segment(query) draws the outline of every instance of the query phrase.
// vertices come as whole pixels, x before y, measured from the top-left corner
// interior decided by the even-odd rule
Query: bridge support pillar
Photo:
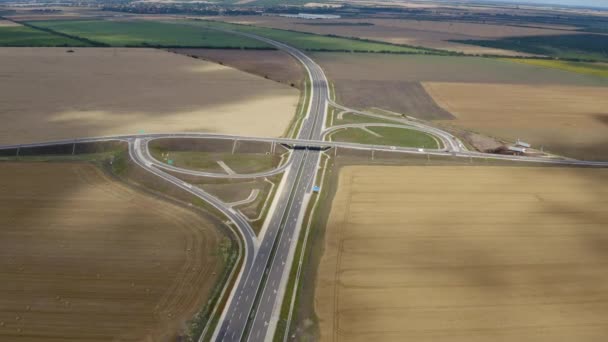
[[[372,162],[374,160],[375,154],[374,152],[376,151],[372,149],[371,152],[371,156]]]
[[[74,143],[73,146],[72,151],[72,155],[75,155],[76,143]]]
[[[275,152],[276,143],[273,141],[271,144],[271,154],[274,154]]]
[[[16,153],[16,157],[19,157],[20,151],[20,147],[18,147]]]
[[[334,147],[334,157],[338,156],[337,155],[338,147],[336,147],[338,146]]]

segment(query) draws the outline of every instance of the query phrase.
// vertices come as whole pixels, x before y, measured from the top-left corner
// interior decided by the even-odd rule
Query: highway
[[[60,145],[116,141],[127,142],[132,139],[178,138],[224,139],[244,141],[275,142],[288,145],[307,146],[317,148],[334,148],[372,151],[370,150],[409,154],[439,156],[463,158],[468,158],[495,160],[501,160],[547,164],[579,166],[608,167],[608,161],[592,161],[538,157],[503,155],[464,150],[458,152],[454,152],[443,149],[426,149],[422,151],[418,148],[401,147],[340,142],[333,142],[318,140],[308,140],[296,139],[255,137],[208,133],[159,133],[154,134],[120,135],[114,136],[94,137],[20,144],[0,146],[0,150],[23,148],[44,147]]]
[[[212,338],[215,341],[256,341],[271,340],[275,331],[296,245],[305,211],[310,197],[319,166],[321,148],[338,148],[411,154],[469,158],[478,158],[567,165],[608,167],[608,162],[581,161],[577,160],[498,155],[468,151],[458,139],[446,132],[418,121],[384,116],[351,109],[333,102],[329,99],[328,82],[323,70],[302,52],[290,46],[251,34],[233,32],[266,42],[290,54],[304,65],[312,84],[307,112],[296,139],[234,136],[225,134],[201,133],[169,133],[109,136],[6,146],[1,146],[0,150],[108,141],[123,141],[128,143],[130,157],[140,167],[174,185],[208,202],[233,222],[243,241],[244,251],[243,263]],[[160,138],[186,138],[223,139],[270,142],[300,147],[293,150],[288,161],[278,168],[260,174],[242,175],[212,174],[172,167],[155,160],[148,151],[148,142]],[[444,144],[442,149],[425,149],[323,141],[324,134],[332,131],[324,128],[329,103],[339,109],[361,115],[394,121],[437,137]],[[165,171],[210,177],[256,178],[284,172],[284,176],[278,189],[260,237],[255,234],[244,216],[224,202],[200,189],[185,182]]]
[[[283,298],[283,294],[292,263],[293,254],[301,223],[301,217],[306,208],[308,195],[311,193],[314,179],[316,175],[320,159],[319,150],[295,149],[292,153],[290,166],[284,177],[282,189],[275,198],[277,205],[267,218],[268,224],[259,246],[253,267],[236,287],[235,295],[224,311],[223,319],[216,330],[213,340],[220,341],[239,341],[243,339],[250,341],[260,341],[272,339]],[[300,51],[287,45],[254,35],[242,34],[246,36],[264,41],[288,53],[301,62],[307,71],[312,84],[307,113],[298,132],[298,141],[320,140],[327,110],[328,83],[324,73],[318,65]]]

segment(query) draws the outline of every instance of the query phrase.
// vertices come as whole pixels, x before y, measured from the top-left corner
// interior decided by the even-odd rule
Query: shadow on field
[[[604,113],[600,113],[600,114],[595,115],[596,120],[603,124],[608,126],[608,114]]]
[[[5,75],[7,82],[0,82],[0,101],[3,105],[0,117],[5,119],[0,128],[0,144],[27,142],[64,138],[163,131],[219,131],[253,135],[274,132],[278,135],[282,134],[280,123],[287,125],[292,116],[298,93],[293,88],[226,67],[159,50],[145,49],[75,49],[75,53],[67,54],[63,48],[44,49],[9,49],[0,55],[0,74]],[[274,121],[277,125],[259,125],[266,121]]]
[[[582,160],[593,161],[608,161],[608,121],[599,121],[603,119],[598,118],[599,124],[603,124],[606,125],[606,138],[593,144],[579,144],[575,145],[563,143],[552,143],[550,150],[553,151],[557,151],[564,156]]]

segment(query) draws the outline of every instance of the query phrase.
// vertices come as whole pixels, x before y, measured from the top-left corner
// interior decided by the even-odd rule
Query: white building
[[[318,14],[316,14],[298,13],[300,14],[294,15],[296,14],[281,14],[278,16],[291,18],[308,19],[338,19],[342,17],[339,15]]]
[[[527,148],[531,148],[531,144],[525,142],[518,139],[515,145],[521,147]]]

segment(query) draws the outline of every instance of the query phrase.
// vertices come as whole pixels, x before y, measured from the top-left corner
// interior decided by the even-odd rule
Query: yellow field
[[[604,160],[608,159],[608,150],[605,146],[608,142],[608,87],[593,87],[538,85],[522,85],[425,82],[424,87],[439,106],[456,116],[456,120],[444,122],[512,141],[519,139],[531,142],[536,149],[542,146],[548,151],[574,158]]]
[[[0,163],[0,341],[25,342],[46,341],[173,341],[186,330],[186,322],[205,305],[224,267],[218,249],[223,236],[212,222],[191,211],[137,192],[109,178],[93,165],[80,163],[5,163]]]
[[[322,341],[480,341],[606,341],[608,337],[608,254],[606,250],[608,218],[608,170],[526,167],[360,167],[345,167],[340,174],[338,191],[332,206],[325,237],[325,247],[317,277],[314,307],[319,318]]]
[[[0,53],[0,120],[0,144],[19,143],[92,136],[140,133],[199,131],[261,136],[279,136],[284,132],[294,114],[300,93],[294,88],[224,66],[154,49],[126,49],[80,48],[69,54],[64,48],[1,48]]]
[[[604,63],[596,63],[574,62],[555,60],[531,59],[508,59],[512,62],[536,66],[548,68],[568,71],[581,74],[585,74],[603,77],[608,77],[608,64]]]

